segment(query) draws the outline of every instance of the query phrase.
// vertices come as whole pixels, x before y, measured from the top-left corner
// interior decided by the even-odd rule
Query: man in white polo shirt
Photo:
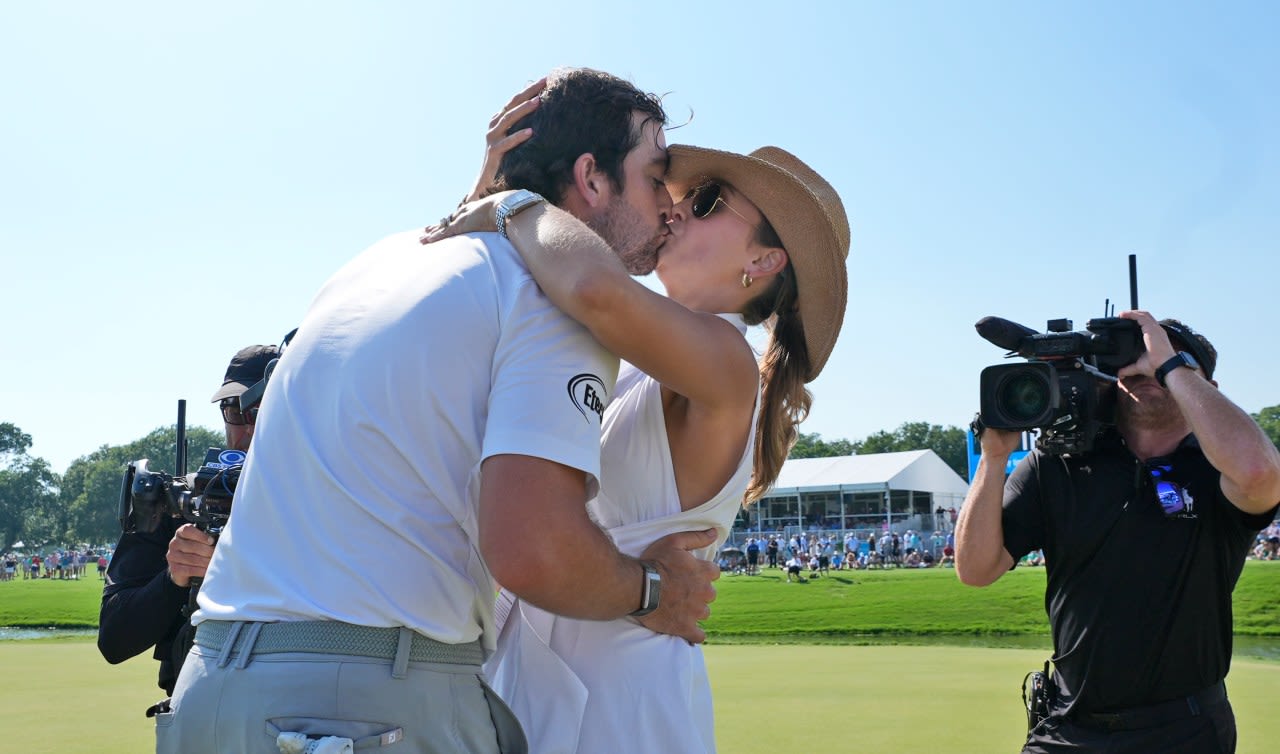
[[[158,752],[301,752],[310,740],[340,750],[398,743],[397,750],[451,754],[526,751],[519,725],[480,677],[480,663],[493,642],[495,580],[530,604],[577,618],[612,619],[633,613],[654,630],[699,642],[718,570],[687,552],[713,543],[713,532],[685,532],[657,541],[639,560],[623,556],[587,516],[585,502],[599,470],[599,418],[612,392],[618,362],[543,297],[500,230],[419,246],[417,232],[391,236],[367,250],[325,283],[271,378],[234,508],[200,594],[196,643],[179,678],[170,712],[157,717]],[[598,229],[635,273],[649,271],[665,233],[665,116],[657,99],[606,73],[574,69],[553,75],[538,105],[534,138],[504,170],[507,186],[532,188]],[[536,194],[519,191],[499,214],[545,211]]]

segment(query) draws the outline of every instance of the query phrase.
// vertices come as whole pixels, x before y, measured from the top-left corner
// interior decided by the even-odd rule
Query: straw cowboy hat
[[[815,380],[829,358],[842,325],[847,299],[847,275],[845,264],[850,246],[850,230],[843,204],[831,185],[799,159],[778,147],[766,146],[745,155],[685,145],[674,145],[669,148],[670,164],[666,184],[676,198],[707,180],[724,181],[756,205],[776,231],[787,252],[797,277],[798,305],[810,366],[805,382]]]

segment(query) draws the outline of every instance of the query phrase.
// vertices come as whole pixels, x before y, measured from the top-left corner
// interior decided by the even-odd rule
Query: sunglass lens
[[[719,185],[713,183],[700,188],[695,192],[691,208],[693,215],[700,219],[707,217],[714,209],[719,198],[721,189]]]

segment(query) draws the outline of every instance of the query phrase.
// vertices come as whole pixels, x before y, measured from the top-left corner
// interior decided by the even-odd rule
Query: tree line
[[[788,458],[812,458],[931,449],[962,477],[968,480],[968,455],[966,430],[958,427],[933,425],[923,422],[908,422],[891,431],[879,431],[860,441],[852,441],[845,439],[825,440],[817,434],[800,434]],[[1251,416],[1280,450],[1280,405],[1265,408]]]
[[[63,474],[55,474],[45,460],[28,454],[33,439],[13,424],[0,422],[0,553],[9,551],[15,543],[22,541],[29,551],[54,546],[95,545],[116,542],[120,533],[118,511],[123,476],[127,462],[149,458],[151,470],[175,473],[176,426],[162,427],[131,443],[117,446],[104,445],[92,452],[73,461]],[[197,450],[188,454],[198,465],[207,447],[221,447],[226,443],[223,435],[202,427],[187,428],[188,448]]]
[[[148,458],[151,469],[174,473],[176,426],[161,427],[133,442],[118,446],[105,445],[73,461],[64,473],[56,474],[45,460],[28,454],[33,439],[12,423],[0,423],[0,554],[21,540],[30,548],[115,542],[119,535],[118,508],[124,469],[128,462]],[[823,439],[818,433],[800,434],[789,458],[810,458],[930,449],[966,480],[968,464],[965,430],[959,427],[934,425],[926,422],[907,422],[892,430],[878,431],[861,440]],[[189,456],[198,465],[205,448],[224,446],[224,436],[206,428],[196,427],[187,429]],[[1280,404],[1251,415],[1280,449]]]
[[[925,422],[908,422],[891,431],[882,430],[858,441],[842,439],[826,441],[817,434],[801,433],[788,458],[811,458],[884,453],[928,449],[932,450],[960,476],[967,479],[968,473],[968,458],[966,430],[953,426],[932,425]]]

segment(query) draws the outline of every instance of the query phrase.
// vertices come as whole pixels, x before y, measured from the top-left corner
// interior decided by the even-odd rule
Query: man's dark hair
[[[617,191],[623,188],[622,160],[638,143],[640,132],[632,129],[632,114],[637,111],[645,116],[645,122],[654,121],[665,126],[667,119],[658,96],[641,92],[631,83],[602,71],[578,68],[553,71],[535,111],[512,126],[510,133],[533,127],[533,137],[506,154],[500,164],[494,190],[523,189],[533,190],[559,205],[573,180],[573,165],[581,154],[590,153]]]

